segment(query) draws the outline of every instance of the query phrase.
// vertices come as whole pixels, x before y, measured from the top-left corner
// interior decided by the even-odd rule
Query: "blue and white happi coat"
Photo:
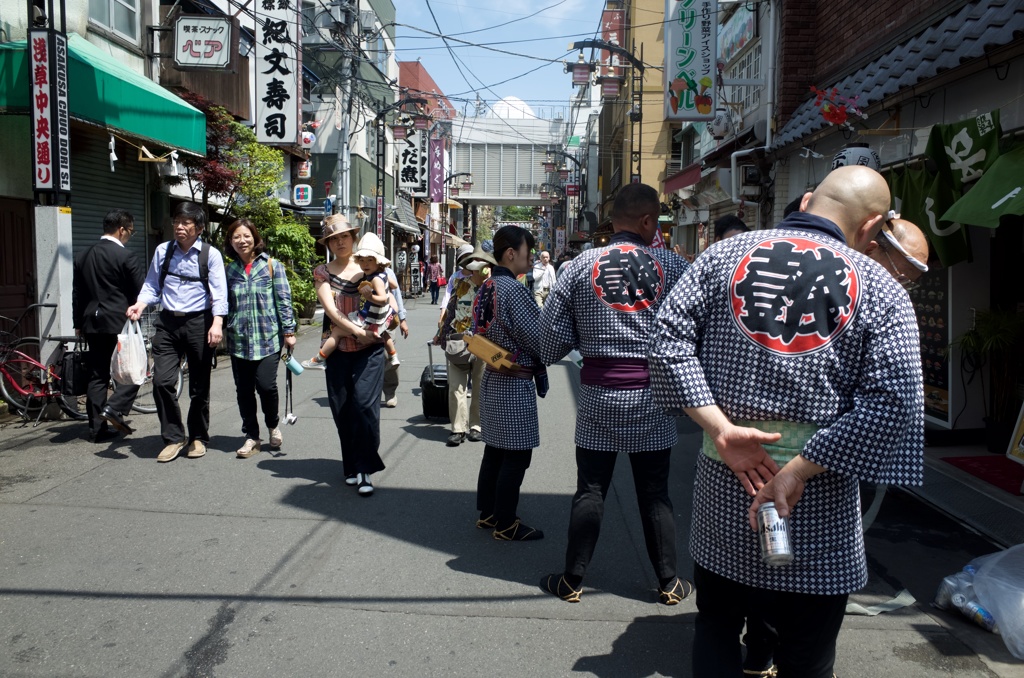
[[[492,275],[480,287],[474,300],[473,315],[473,331],[495,343],[514,355],[517,364],[525,368],[540,368],[539,351],[539,309],[531,294],[507,268],[499,266],[492,269]],[[535,384],[533,380],[509,376],[487,369],[484,373],[480,387],[482,395],[480,410],[482,434],[485,443],[504,450],[526,450],[536,448],[540,444]]]
[[[649,345],[656,331],[658,310],[687,267],[686,260],[669,250],[649,247],[637,234],[621,232],[614,235],[607,246],[585,251],[564,266],[546,301],[541,314],[541,358],[547,365],[557,361],[575,348],[585,358],[647,358]],[[629,452],[652,451],[670,448],[677,442],[676,424],[654,402],[649,388],[622,390],[581,384],[575,438],[576,445],[586,449]]]
[[[718,405],[730,419],[803,422],[818,426],[801,455],[828,470],[810,480],[792,513],[790,534],[796,559],[788,566],[768,567],[762,562],[756,533],[749,528],[747,513],[752,500],[726,465],[699,454],[695,484],[690,548],[693,558],[707,569],[738,582],[764,589],[828,595],[845,594],[862,588],[868,580],[857,481],[918,486],[923,480],[923,393],[918,330],[910,298],[892,276],[874,261],[848,247],[836,224],[811,214],[795,213],[771,230],[740,234],[710,247],[688,269],[659,312],[659,331],[651,353],[652,388],[656,402],[669,409]]]

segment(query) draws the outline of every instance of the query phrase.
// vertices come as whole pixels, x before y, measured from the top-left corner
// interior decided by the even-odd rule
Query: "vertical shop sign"
[[[443,203],[445,198],[444,193],[445,166],[444,161],[444,139],[432,139],[429,143],[429,181],[430,201],[433,203]]]
[[[67,40],[65,36],[49,30],[38,30],[29,32],[29,69],[33,171],[33,185],[35,191],[70,191],[70,157],[69,134],[68,83],[67,77],[68,57]]]
[[[404,190],[414,197],[427,197],[428,191],[428,181],[427,134],[423,131],[411,130],[404,140],[397,140],[399,161],[399,189]]]
[[[292,5],[292,0],[260,0],[256,13],[255,49],[256,71],[256,131],[258,141],[265,144],[290,146],[297,143],[299,129],[301,96],[298,87],[301,68],[298,50],[298,9]]]
[[[602,40],[607,43],[622,46],[621,41],[623,32],[624,10],[604,10],[602,14],[601,30],[602,34]],[[620,76],[619,61],[619,56],[607,50],[601,50],[601,65],[599,75],[610,76]]]
[[[717,3],[712,0],[666,0],[665,31],[665,119],[680,121],[706,121],[714,118],[716,92],[717,30]]]

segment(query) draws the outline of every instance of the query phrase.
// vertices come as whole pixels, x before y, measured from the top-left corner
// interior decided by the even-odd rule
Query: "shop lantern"
[[[831,167],[833,170],[844,166],[861,165],[866,166],[876,171],[880,171],[881,162],[878,154],[865,143],[851,143],[834,156]]]
[[[311,131],[303,131],[300,136],[302,148],[311,148],[315,142],[316,138],[315,134]]]
[[[556,171],[555,164],[554,162],[549,160],[543,163],[544,171],[547,173],[552,173]]]
[[[559,180],[564,181],[568,180],[569,176],[569,170],[565,167],[561,167],[558,171]]]
[[[592,71],[594,67],[593,64],[586,62],[582,50],[578,57],[578,61],[570,66],[566,65],[565,70],[572,72],[572,83],[575,87],[589,84]]]
[[[456,186],[451,186],[449,189],[449,195],[452,197],[458,197],[460,192],[460,189]]]
[[[601,86],[601,90],[602,98],[607,99],[614,99],[618,97],[621,91],[624,78],[617,76],[607,76],[597,79]]]
[[[472,178],[471,177],[464,180],[462,184],[462,189],[467,192],[472,190],[473,184]]]
[[[297,170],[296,175],[298,179],[311,179],[311,162],[307,160],[297,162]]]
[[[715,140],[722,140],[728,135],[732,128],[731,117],[727,108],[723,107],[719,107],[716,111],[716,115],[714,119],[707,124],[708,131]]]
[[[550,195],[549,191],[543,190],[539,191],[539,196],[541,200],[545,200],[549,199]]]
[[[420,130],[427,130],[429,126],[430,120],[429,116],[415,116],[414,119],[414,125],[415,129]]]
[[[407,127],[403,124],[395,124],[392,128],[393,133],[395,140],[402,140],[406,138],[407,134]]]

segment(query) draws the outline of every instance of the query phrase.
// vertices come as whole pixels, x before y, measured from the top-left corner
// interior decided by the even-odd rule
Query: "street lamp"
[[[550,159],[542,163],[545,172],[550,174],[556,171],[555,163]]]
[[[470,175],[462,182],[462,189],[467,192],[472,190],[473,184],[472,176]]]
[[[601,85],[602,98],[607,99],[614,99],[618,97],[621,91],[622,84],[624,83],[625,78],[621,76],[601,76],[596,79],[597,83]]]
[[[565,63],[564,70],[572,73],[572,83],[575,87],[589,84],[591,75],[595,67],[592,62],[586,62],[583,52],[581,48],[577,62],[571,65]]]
[[[568,180],[569,176],[569,170],[563,165],[558,171],[559,180],[564,181]]]
[[[430,122],[430,116],[414,116],[414,128],[418,130],[424,130],[428,129]]]

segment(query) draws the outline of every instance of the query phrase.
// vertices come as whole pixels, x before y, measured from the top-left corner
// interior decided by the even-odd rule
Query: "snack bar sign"
[[[256,92],[256,131],[258,141],[265,144],[290,146],[298,143],[300,115],[299,75],[301,68],[298,50],[299,13],[292,0],[257,0],[255,40]]]
[[[666,0],[665,35],[665,119],[681,121],[706,121],[714,118],[716,92],[717,24],[717,3],[713,0]]]
[[[174,60],[177,67],[223,69],[227,68],[231,60],[232,28],[230,18],[182,15],[175,22]]]
[[[66,36],[47,30],[36,30],[29,33],[29,53],[32,150],[33,160],[33,183],[35,191],[49,191],[70,192],[70,177],[69,115],[68,100],[68,52]]]

